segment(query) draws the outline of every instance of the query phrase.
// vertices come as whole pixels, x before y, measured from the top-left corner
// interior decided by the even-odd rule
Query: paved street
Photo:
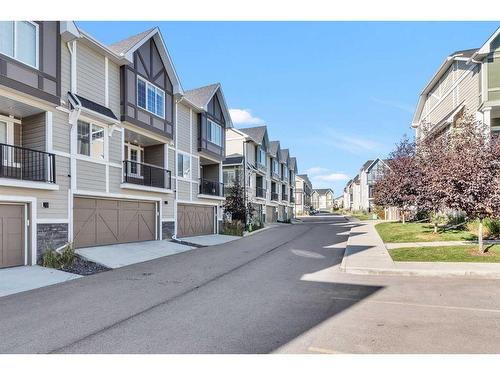
[[[318,216],[306,219],[300,224],[276,227],[231,243],[194,250],[24,293],[0,298],[0,352],[31,353],[301,353],[472,353],[500,352],[500,281],[460,279],[349,275],[339,272],[345,245],[352,224],[338,216]]]

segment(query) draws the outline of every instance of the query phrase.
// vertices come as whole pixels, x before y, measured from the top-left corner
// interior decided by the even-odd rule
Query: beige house
[[[297,216],[308,215],[312,206],[312,200],[311,202],[312,194],[312,184],[307,175],[308,174],[302,174],[300,175],[296,175],[295,180],[296,184],[295,195],[295,212]]]
[[[416,131],[417,140],[423,136],[423,126],[429,127],[434,135],[445,133],[461,113],[466,112],[471,114],[488,126],[492,134],[500,131],[500,27],[478,48],[471,49],[454,52],[447,57],[421,92],[412,124]]]
[[[184,92],[159,29],[154,28],[108,46],[101,43],[71,22],[40,22],[14,21],[7,25],[0,37],[5,48],[0,56],[0,93],[0,146],[2,158],[0,168],[0,267],[33,264],[47,248],[56,248],[70,242],[76,247],[162,239],[217,232],[222,215],[222,161],[225,156],[225,129],[232,126],[220,85],[216,84]],[[24,40],[23,49],[31,52],[20,55],[11,40]]]
[[[311,197],[312,203],[312,207],[317,210],[319,210],[331,212],[334,208],[334,193],[332,189],[327,188],[325,189],[314,189]]]

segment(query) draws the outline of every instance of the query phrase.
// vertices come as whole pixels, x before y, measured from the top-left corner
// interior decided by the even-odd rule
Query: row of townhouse
[[[468,113],[475,116],[478,121],[482,121],[489,128],[491,135],[500,134],[500,27],[483,43],[482,47],[457,51],[446,57],[444,61],[422,91],[419,98],[415,114],[411,125],[415,129],[417,142],[424,134],[424,127],[430,128],[431,136],[438,136],[446,133],[462,113]]]
[[[312,208],[312,197],[313,189],[312,184],[307,174],[301,174],[297,175],[296,182],[296,198],[295,207],[297,215],[301,215],[308,214]]]
[[[373,189],[376,182],[382,175],[387,167],[387,161],[380,158],[373,160],[369,160],[364,163],[360,169],[359,173],[352,179],[347,182],[343,194],[343,208],[354,211],[363,211],[370,212],[374,209],[373,194]]]
[[[34,264],[47,247],[56,248],[69,242],[78,247],[148,240],[157,240],[218,232],[222,218],[223,186],[222,162],[225,156],[226,129],[233,128],[222,90],[219,84],[184,91],[159,29],[155,28],[110,45],[104,45],[71,22],[44,21],[40,22],[16,21],[1,21],[0,26],[0,267]]]
[[[245,199],[254,209],[253,221],[260,224],[281,221],[287,221],[294,217],[297,164],[296,158],[291,156],[288,149],[282,149],[279,141],[269,141],[267,125],[240,129],[230,128],[226,129],[226,148],[227,156],[223,164],[223,176],[224,186],[227,188],[239,181],[240,185],[244,187]]]

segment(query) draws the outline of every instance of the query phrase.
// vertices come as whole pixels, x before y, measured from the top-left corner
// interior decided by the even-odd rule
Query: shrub
[[[479,235],[478,234],[479,226],[479,220],[478,219],[467,222],[466,226],[468,231],[475,236]],[[488,238],[490,235],[489,228],[487,224],[488,219],[484,219],[483,233],[484,237]]]
[[[462,213],[453,213],[455,214],[451,214],[447,215],[447,224],[450,225],[457,225],[465,222],[466,220],[465,215]]]
[[[223,234],[228,235],[243,236],[244,226],[244,224],[240,221],[233,221],[231,222],[225,222],[224,225]]]
[[[60,266],[59,255],[56,251],[52,249],[48,249],[44,254],[42,260],[42,266],[45,267],[53,268],[58,269]]]
[[[59,262],[61,266],[62,267],[68,267],[73,265],[75,258],[75,254],[74,250],[71,245],[67,245],[61,253],[60,252],[59,258]]]
[[[489,233],[488,237],[491,238],[499,238],[500,236],[500,220],[490,219],[488,219],[484,222],[486,229]]]

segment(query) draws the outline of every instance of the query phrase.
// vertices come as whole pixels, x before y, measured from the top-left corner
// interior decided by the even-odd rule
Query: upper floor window
[[[0,53],[8,56],[34,68],[38,69],[38,42],[39,34],[38,25],[35,23],[27,21],[0,21]]]
[[[265,167],[266,165],[266,153],[263,148],[259,146],[258,149],[258,154],[257,152],[258,158],[258,163]]]
[[[283,168],[283,177],[284,179],[288,178],[288,169],[285,165]]]
[[[87,156],[98,159],[104,159],[104,128],[97,125],[88,123],[83,121],[78,121],[77,148],[79,154]]]
[[[272,160],[273,171],[275,174],[279,174],[279,164],[277,160],[275,159]]]
[[[137,105],[141,108],[146,110],[158,116],[158,117],[165,118],[165,94],[163,90],[157,87],[149,82],[138,76],[137,83]]]
[[[189,155],[178,153],[177,164],[178,162],[177,176],[184,178],[189,178],[191,173],[191,160]]]
[[[222,146],[222,127],[218,124],[208,119],[207,120],[207,140],[219,146]]]

